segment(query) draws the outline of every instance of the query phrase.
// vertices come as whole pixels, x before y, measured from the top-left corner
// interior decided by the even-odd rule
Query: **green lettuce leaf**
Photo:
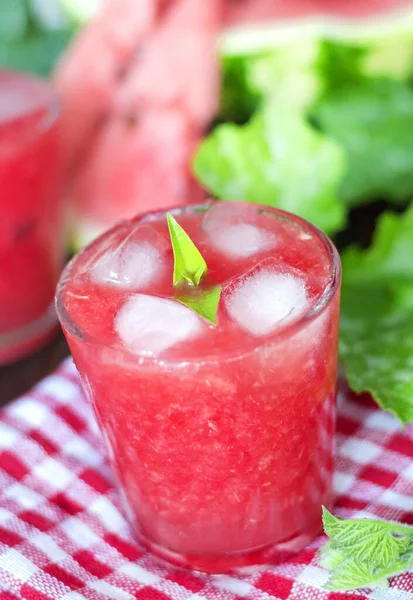
[[[326,94],[314,111],[314,116],[323,131],[337,141],[347,152],[347,170],[341,190],[341,196],[347,204],[354,205],[380,198],[384,198],[397,203],[406,203],[413,194],[413,90],[404,83],[387,79],[376,79],[357,85],[339,88]]]
[[[411,19],[399,24],[399,30],[390,31],[385,35],[377,35],[364,44],[365,51],[360,61],[362,73],[369,77],[384,76],[403,81],[409,80],[413,73],[413,32],[412,21]]]
[[[7,41],[15,40],[21,38],[24,34],[28,26],[29,15],[25,0],[1,0],[0,5],[0,40]]]
[[[227,57],[223,57],[221,65],[221,78],[220,119],[223,121],[233,121],[237,123],[245,123],[252,115],[262,100],[260,91],[252,88],[250,84],[248,67],[250,60],[248,57],[240,56],[231,56]]]
[[[360,45],[354,44],[348,44],[333,40],[321,40],[320,47],[317,63],[317,70],[319,71],[324,93],[350,85],[362,83],[365,79],[365,75],[363,71],[362,61],[366,54],[366,48]]]
[[[303,40],[295,43],[284,44],[271,53],[251,58],[247,64],[247,81],[250,89],[269,103],[276,106],[284,106],[302,110],[309,108],[318,96],[322,87],[321,78],[316,68],[319,51],[319,42],[315,40]]]
[[[22,39],[6,42],[0,39],[0,67],[10,69],[22,70],[30,72],[39,76],[48,76],[62,52],[64,51],[73,33],[69,30],[43,31],[33,30],[26,34]]]
[[[222,76],[221,119],[244,123],[264,101],[268,104],[293,108],[304,111],[314,103],[323,89],[323,83],[317,66],[319,59],[319,52],[320,44],[318,40],[310,39],[284,43],[269,51],[259,52],[253,55],[223,56],[222,61]]]
[[[313,222],[327,232],[332,233],[340,229],[345,221],[345,210],[337,195],[344,169],[344,159],[342,151],[336,143],[317,131],[297,112],[286,109],[267,107],[260,111],[244,127],[228,123],[218,126],[210,136],[201,144],[194,161],[194,172],[205,187],[219,198],[229,200],[242,200],[281,208],[297,214]]]
[[[350,248],[342,254],[343,272],[340,347],[340,354],[345,366],[347,378],[351,387],[357,392],[369,391],[382,408],[395,414],[403,422],[413,421],[413,218],[413,204],[405,214],[384,213],[380,220],[372,247],[366,251],[356,248]]]

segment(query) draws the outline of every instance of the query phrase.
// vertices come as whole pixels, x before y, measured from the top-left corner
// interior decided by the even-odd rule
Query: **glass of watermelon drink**
[[[59,192],[59,169],[58,126],[59,108],[55,95],[45,83],[30,76],[0,70],[0,307],[0,364],[11,362],[29,353],[42,345],[57,327],[57,320],[53,304],[54,291],[63,263],[62,213]]]
[[[201,290],[217,284],[222,286],[215,326],[175,299],[173,283],[174,260],[165,212],[150,213],[120,224],[87,247],[67,267],[58,286],[57,311],[87,394],[93,405],[138,538],[158,555],[174,563],[214,573],[273,560],[280,550],[298,550],[309,542],[321,528],[321,505],[331,506],[339,307],[340,265],[338,254],[329,239],[312,225],[288,213],[245,203],[212,201],[200,206],[177,209],[171,212],[204,257],[209,271],[200,284]],[[192,288],[195,302],[199,289]]]

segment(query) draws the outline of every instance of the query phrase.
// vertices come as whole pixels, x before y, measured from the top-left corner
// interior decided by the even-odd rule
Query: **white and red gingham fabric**
[[[69,359],[52,375],[39,384],[29,393],[0,412],[0,600],[241,600],[359,600],[367,597],[368,593],[333,594],[322,589],[328,574],[317,565],[316,551],[325,541],[323,535],[298,555],[286,555],[281,562],[242,576],[212,576],[182,571],[161,563],[133,540],[91,412],[83,395],[73,363]],[[413,523],[413,426],[403,430],[395,418],[377,409],[371,400],[341,393],[337,435],[338,449],[335,484],[338,496],[335,512],[340,515],[375,516]],[[376,600],[413,600],[413,572],[401,575],[393,581],[390,588],[369,595]]]

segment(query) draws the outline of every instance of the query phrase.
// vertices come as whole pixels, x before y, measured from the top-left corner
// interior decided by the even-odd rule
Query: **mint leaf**
[[[344,156],[339,146],[311,127],[298,112],[286,109],[273,109],[266,107],[257,113],[250,122],[243,126],[228,124],[220,125],[201,145],[194,162],[195,174],[205,187],[221,199],[232,200],[242,200],[282,208],[308,219],[329,233],[336,231],[341,228],[345,220],[345,211],[337,196],[344,169]]]
[[[374,241],[370,249],[364,251],[358,248],[350,248],[342,254],[343,274],[341,310],[340,354],[345,366],[346,374],[350,386],[358,393],[369,391],[381,407],[393,413],[403,422],[413,421],[413,267],[411,259],[413,255],[413,204],[403,216],[385,212],[379,221]]]
[[[172,215],[168,212],[167,217],[168,226],[172,244],[174,256],[174,267],[173,282],[175,286],[186,282],[196,287],[198,286],[203,275],[207,274],[207,266],[205,261],[200,253],[188,235]]]
[[[206,319],[215,325],[221,290],[221,286],[214,286],[202,289],[198,288],[202,277],[207,274],[207,265],[201,254],[188,235],[172,215],[168,212],[167,219],[174,255],[174,269],[173,280],[174,286],[179,286],[174,298],[194,311],[202,317]],[[188,283],[190,287],[188,290]]]
[[[401,569],[397,569],[389,575],[385,569],[377,571],[373,569],[364,561],[358,561],[350,559],[341,563],[340,567],[336,569],[326,585],[326,589],[332,591],[345,591],[368,587],[379,588],[388,587],[388,581],[385,577],[397,574]]]
[[[175,295],[175,299],[190,308],[209,321],[214,325],[216,324],[216,316],[220,298],[221,290],[221,286],[214,286],[208,289],[194,291],[191,295]]]
[[[393,524],[379,521],[364,519],[354,520],[347,520],[335,517],[324,508],[323,513],[323,521],[325,533],[334,541],[330,548],[333,550],[338,548],[343,555],[350,554],[352,558],[360,562],[364,561],[378,569],[383,568],[396,561],[400,555],[406,551],[410,541],[408,536],[396,537],[392,528]],[[410,532],[413,536],[413,527]]]
[[[343,591],[366,587],[387,587],[388,583],[387,579],[410,567],[413,561],[413,528],[392,522],[366,519],[343,519],[335,517],[323,506],[323,521],[325,533],[329,536],[330,540],[320,551],[320,565],[331,570],[331,574],[326,586],[329,590]]]
[[[325,133],[335,139],[345,151],[347,156],[347,170],[341,189],[341,196],[348,205],[355,205],[382,197],[397,203],[406,203],[413,194],[413,90],[405,83],[387,79],[373,79],[356,85],[339,88],[328,93],[319,103],[314,112],[314,117]]]

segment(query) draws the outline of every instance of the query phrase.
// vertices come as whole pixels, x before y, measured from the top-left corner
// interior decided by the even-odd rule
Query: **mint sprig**
[[[333,516],[328,510],[323,507],[323,521],[325,533],[329,536],[330,540],[320,551],[320,565],[330,570],[330,576],[325,588],[334,591],[343,591],[369,587],[367,588],[388,587],[388,579],[411,567],[413,563],[413,528],[396,522],[365,519],[344,519]]]
[[[188,235],[172,215],[168,212],[167,217],[168,226],[172,244],[174,256],[174,267],[173,282],[175,286],[185,282],[196,287],[199,285],[201,279],[207,272],[207,265],[201,254]]]
[[[167,219],[174,257],[174,264],[173,283],[177,290],[175,294],[175,299],[194,311],[202,317],[215,325],[221,290],[220,286],[211,286],[204,289],[198,289],[201,279],[207,275],[207,264],[199,251],[188,235],[171,214],[167,212]]]
[[[200,290],[199,293],[193,293],[190,295],[175,295],[175,299],[196,312],[214,325],[216,325],[216,316],[220,298],[221,290],[221,286],[213,286],[204,290]]]

